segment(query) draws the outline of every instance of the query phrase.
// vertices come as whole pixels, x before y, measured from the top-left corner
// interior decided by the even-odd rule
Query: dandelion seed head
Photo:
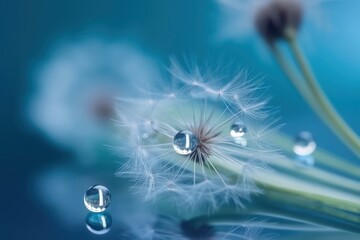
[[[119,169],[118,176],[131,177],[134,181],[133,190],[138,193],[144,195],[146,200],[153,201],[161,199],[171,200],[186,215],[183,209],[187,209],[189,213],[200,212],[210,213],[224,204],[234,204],[239,207],[243,207],[243,201],[249,201],[251,193],[260,193],[254,179],[259,171],[263,171],[260,164],[253,171],[249,171],[253,158],[261,161],[262,156],[272,151],[271,145],[267,145],[257,138],[263,137],[253,127],[258,126],[254,122],[262,121],[262,118],[253,118],[245,114],[243,110],[232,96],[236,96],[249,107],[248,101],[257,106],[259,111],[265,105],[257,103],[262,100],[254,94],[258,88],[254,85],[247,86],[247,81],[242,79],[237,72],[235,76],[229,74],[212,78],[218,80],[213,83],[208,82],[205,76],[197,86],[192,85],[192,73],[180,70],[180,66],[173,67],[178,71],[172,72],[172,81],[177,81],[181,78],[182,90],[177,92],[176,98],[168,98],[166,94],[154,93],[145,98],[141,96],[137,99],[118,99],[119,105],[117,125],[121,128],[122,140],[117,149],[127,159]],[[246,127],[246,134],[241,136],[249,143],[245,145],[236,143],[230,133],[233,125],[241,120]],[[199,85],[207,94],[198,98],[191,97],[191,89],[199,89]],[[211,78],[210,70],[203,70],[199,67],[194,67],[196,74],[204,73]],[[223,171],[224,167],[232,170],[230,174]],[[153,104],[147,103],[146,98],[153,99]],[[221,93],[214,98],[213,92]],[[224,81],[228,77],[231,83]],[[146,130],[151,130],[149,134]]]

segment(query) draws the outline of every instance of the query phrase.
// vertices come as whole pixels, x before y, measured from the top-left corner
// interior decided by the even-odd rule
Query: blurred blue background
[[[159,63],[167,63],[170,57],[194,56],[199,59],[215,56],[221,56],[246,68],[254,75],[263,76],[263,81],[269,88],[268,93],[272,96],[271,105],[280,108],[281,123],[286,123],[282,130],[292,136],[303,129],[313,132],[319,146],[355,162],[355,158],[313,113],[290,84],[269,55],[259,54],[258,47],[266,49],[256,35],[239,42],[229,40],[223,41],[215,40],[220,17],[217,4],[207,0],[162,0],[74,1],[4,1],[0,2],[1,56],[1,75],[2,85],[0,89],[1,122],[0,127],[1,142],[0,146],[2,189],[0,195],[0,203],[2,207],[2,215],[0,222],[0,239],[22,239],[26,237],[33,239],[96,239],[85,227],[86,211],[83,206],[81,197],[86,188],[79,193],[80,198],[76,204],[81,210],[72,212],[75,215],[81,213],[81,226],[61,224],[62,219],[54,210],[38,198],[47,197],[38,193],[38,176],[43,176],[53,171],[54,167],[66,165],[74,172],[79,172],[91,179],[83,182],[83,186],[94,181],[91,177],[115,186],[122,183],[112,179],[117,166],[113,159],[109,160],[109,167],[102,172],[109,177],[105,179],[91,167],[82,169],[72,166],[74,154],[52,142],[30,123],[27,111],[28,101],[31,95],[33,74],[39,63],[46,61],[48,55],[58,44],[94,37],[107,40],[122,39],[132,43]],[[328,27],[321,29],[313,27],[311,22],[306,22],[302,27],[300,38],[302,44],[322,87],[341,114],[356,132],[360,133],[360,14],[360,2],[355,0],[329,2],[323,6]],[[102,237],[113,239],[117,234],[115,230]],[[70,210],[68,218],[73,218]]]

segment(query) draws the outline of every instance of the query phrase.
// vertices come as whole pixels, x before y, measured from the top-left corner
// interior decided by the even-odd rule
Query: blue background
[[[222,56],[226,59],[230,59],[250,69],[252,73],[264,76],[265,85],[270,87],[268,92],[272,96],[271,105],[280,108],[281,122],[287,124],[281,129],[291,135],[301,130],[309,130],[315,135],[318,145],[350,160],[356,159],[314,114],[296,92],[273,61],[264,60],[255,50],[260,41],[256,35],[240,43],[227,41],[214,43],[213,38],[219,18],[216,5],[213,1],[199,0],[155,0],[151,1],[139,0],[98,1],[92,0],[66,1],[1,1],[0,28],[1,76],[0,99],[1,115],[0,122],[0,163],[1,179],[0,203],[2,214],[0,221],[0,239],[21,239],[32,235],[31,239],[67,239],[97,238],[89,234],[86,229],[70,230],[62,228],[42,205],[34,201],[32,197],[33,191],[27,183],[35,173],[70,158],[70,153],[61,150],[28,125],[24,112],[29,86],[29,76],[37,61],[42,58],[55,43],[64,39],[75,39],[84,35],[90,35],[108,38],[119,37],[131,40],[162,62],[167,62],[170,56],[191,55],[199,59],[210,56]],[[327,20],[332,28],[321,30],[313,27],[311,22],[306,22],[302,27],[300,38],[309,59],[322,87],[341,114],[356,132],[360,133],[360,13],[360,1],[351,0],[332,3],[325,7]]]

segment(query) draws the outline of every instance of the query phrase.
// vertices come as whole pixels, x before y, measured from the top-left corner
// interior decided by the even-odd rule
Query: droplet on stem
[[[299,133],[298,134],[295,138],[295,140],[293,148],[294,153],[299,156],[306,156],[310,155],[315,151],[316,147],[316,143],[311,133],[306,131],[303,131]]]

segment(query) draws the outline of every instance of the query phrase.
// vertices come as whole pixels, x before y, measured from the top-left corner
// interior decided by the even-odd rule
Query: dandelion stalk
[[[195,217],[190,220],[193,225],[211,224],[212,225],[222,225],[226,224],[231,225],[238,225],[246,227],[258,227],[279,230],[322,232],[326,232],[339,230],[353,233],[360,234],[360,229],[358,225],[359,219],[351,219],[344,223],[342,219],[338,219],[329,221],[329,215],[323,216],[325,215],[307,214],[299,214],[298,212],[289,210],[285,211],[274,203],[274,199],[279,204],[294,204],[292,200],[288,201],[287,198],[284,202],[271,195],[268,196],[273,203],[269,204],[262,200],[244,209],[237,209],[229,207],[225,208],[210,216],[206,215]],[[270,222],[266,222],[266,218],[271,218]],[[265,219],[257,223],[256,219]],[[285,197],[280,194],[278,197]]]
[[[304,7],[301,1],[293,1],[273,0],[265,4],[256,11],[254,23],[258,31],[272,51],[274,56],[282,69],[292,83],[316,113],[330,128],[359,158],[360,156],[360,137],[351,129],[337,112],[325,95],[317,82],[315,77],[305,57],[297,43],[296,35],[302,22]],[[278,39],[286,40],[288,44],[303,77],[297,75],[288,62],[288,60],[283,54],[277,45]]]
[[[315,218],[294,216],[293,213],[283,211],[277,208],[271,207],[271,208],[263,204],[253,204],[253,205],[245,209],[222,208],[219,212],[209,216],[207,215],[199,216],[195,217],[188,221],[195,225],[210,224],[214,226],[231,225],[238,225],[246,227],[255,227],[271,229],[275,230],[298,231],[324,232],[337,231],[338,225],[332,224],[327,221],[323,218],[313,219]],[[350,232],[358,231],[358,228],[349,227]],[[271,221],[267,222],[266,218],[271,218]]]
[[[332,199],[329,197],[288,190],[271,186],[265,190],[264,195],[261,195],[261,205],[254,207],[256,208],[236,209],[236,208],[228,210],[220,209],[221,214],[219,215],[215,214],[204,218],[211,222],[231,222],[234,224],[237,220],[238,224],[244,221],[244,211],[263,216],[275,217],[280,216],[297,221],[306,223],[317,226],[323,227],[323,230],[329,230],[331,228],[360,234],[360,213],[359,206],[348,206],[354,204],[338,199]],[[296,228],[302,228],[302,225],[295,225],[291,226],[291,223],[287,222],[289,229],[296,230]],[[279,227],[273,226],[268,226],[269,228],[280,229]],[[312,230],[320,230],[320,227],[317,229],[313,226]]]
[[[355,132],[351,129],[337,112],[321,89],[309,65],[296,40],[296,31],[290,28],[287,28],[284,33],[290,48],[305,80],[304,82],[296,75],[275,43],[271,45],[272,51],[280,66],[296,88],[313,109],[315,112],[344,143],[360,158],[360,139]]]
[[[314,224],[340,229],[352,232],[360,233],[360,200],[359,196],[346,192],[337,190],[323,185],[310,182],[280,173],[263,172],[260,179],[255,180],[257,184],[262,186],[263,193],[260,198],[265,202],[269,201],[273,204],[277,203],[277,207],[285,206],[289,208],[305,210],[311,211],[315,215],[320,214],[321,217],[312,216],[310,217],[295,213],[289,213],[287,209],[279,210],[282,214],[288,215],[300,221],[308,221]],[[218,171],[234,179],[234,182],[239,177],[241,170],[241,166],[231,166],[222,162],[218,159],[213,158],[211,161]],[[325,220],[330,218],[332,221]],[[273,205],[270,209],[274,208]]]
[[[266,199],[273,204],[278,202],[278,207],[285,206],[289,208],[307,210],[326,217],[323,219],[317,219],[316,216],[306,217],[295,214],[291,217],[295,217],[301,220],[307,220],[315,224],[320,224],[325,226],[332,227],[348,231],[360,233],[360,196],[313,183],[308,183],[304,180],[291,177],[284,174],[264,172],[260,174],[261,178],[257,179],[256,183],[262,186],[263,194],[261,197]],[[240,169],[237,169],[233,166],[225,166],[222,162],[212,159],[213,164],[217,167],[218,171],[226,172],[227,175],[234,178],[238,178]],[[329,219],[333,219],[330,221],[325,221],[324,219]],[[284,209],[285,214],[289,211]]]

